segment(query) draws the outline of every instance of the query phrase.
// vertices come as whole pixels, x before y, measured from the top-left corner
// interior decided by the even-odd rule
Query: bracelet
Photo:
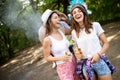
[[[100,53],[98,53],[99,57],[101,57]]]

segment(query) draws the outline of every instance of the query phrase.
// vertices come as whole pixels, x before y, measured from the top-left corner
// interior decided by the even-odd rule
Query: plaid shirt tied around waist
[[[79,76],[81,79],[85,79],[83,73],[83,65],[86,64],[85,67],[86,67],[86,71],[88,78],[88,80],[92,80],[92,76],[93,77],[91,73],[92,73],[92,69],[93,65],[91,64],[91,60],[89,59],[81,59],[81,60],[77,62],[76,72]],[[104,55],[103,56],[102,54],[101,59],[105,60],[104,61],[107,65],[111,71],[111,74],[114,74],[112,73],[116,71],[116,70],[115,66],[112,65],[108,58]]]

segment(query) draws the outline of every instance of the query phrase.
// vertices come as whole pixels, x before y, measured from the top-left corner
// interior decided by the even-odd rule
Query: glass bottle
[[[74,43],[73,48],[74,54],[77,60],[77,61],[82,59],[83,56],[81,48],[80,49],[76,43]]]
[[[71,63],[72,59],[72,55],[70,51],[65,52],[65,55],[70,56],[69,62],[70,61]]]

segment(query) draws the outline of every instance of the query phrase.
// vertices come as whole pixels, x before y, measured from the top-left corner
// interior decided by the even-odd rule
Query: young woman
[[[41,18],[42,18],[43,23],[46,30],[45,37],[43,41],[43,51],[45,59],[50,62],[56,62],[57,66],[57,72],[60,78],[60,80],[81,80],[79,79],[78,78],[78,77],[75,72],[75,62],[73,56],[69,51],[68,46],[69,48],[69,43],[67,39],[66,39],[64,34],[67,32],[61,32],[63,31],[59,29],[60,27],[60,21],[59,14],[57,12],[49,10],[48,8],[43,14]],[[52,56],[53,55],[55,56]]]
[[[88,20],[88,15],[86,10],[85,7],[80,4],[74,4],[76,5],[72,6],[71,11],[73,27],[72,34],[72,38],[77,45],[79,49],[80,48],[82,52],[82,59],[83,59],[87,60],[86,59],[90,60],[90,65],[91,63],[92,65],[92,70],[89,71],[91,71],[92,79],[92,80],[96,80],[96,78],[95,74],[97,74],[97,76],[98,80],[112,80],[111,73],[110,69],[109,68],[105,62],[100,58],[104,53],[105,55],[105,53],[109,46],[109,44],[104,33],[104,31],[101,26],[98,22],[90,22],[89,18]],[[83,63],[83,73],[85,77],[86,80],[88,80],[87,70],[85,69],[89,68],[85,66],[88,66],[87,62],[89,62],[89,61],[85,61],[85,63]],[[101,47],[101,43],[102,41],[102,45]],[[76,54],[78,54],[77,52]]]

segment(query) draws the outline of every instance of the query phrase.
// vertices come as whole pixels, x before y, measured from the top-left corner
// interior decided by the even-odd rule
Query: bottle
[[[65,55],[70,56],[69,62],[70,61],[71,63],[72,59],[72,56],[70,51],[65,52]]]
[[[74,44],[73,46],[74,54],[77,60],[77,61],[82,59],[83,57],[83,56],[81,48],[78,48],[77,44]]]
[[[71,54],[68,50],[65,54],[69,56],[71,56]]]

